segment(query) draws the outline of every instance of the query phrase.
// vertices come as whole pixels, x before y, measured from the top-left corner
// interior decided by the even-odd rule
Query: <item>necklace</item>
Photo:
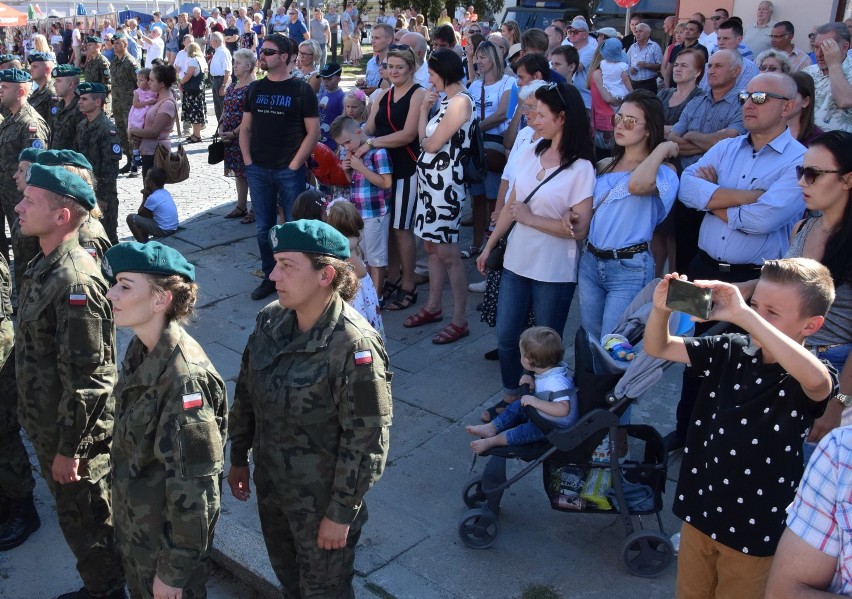
[[[537,181],[541,181],[545,178],[546,172],[546,170],[543,166],[536,176]]]

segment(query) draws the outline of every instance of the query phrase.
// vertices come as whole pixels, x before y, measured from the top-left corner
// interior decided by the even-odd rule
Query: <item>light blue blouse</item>
[[[594,192],[594,202],[595,210],[588,239],[592,245],[599,249],[620,249],[644,242],[649,242],[657,225],[663,221],[673,206],[679,187],[679,180],[675,171],[667,166],[661,165],[657,172],[656,185],[658,193],[650,195],[637,196],[630,193],[628,187],[630,173],[626,172],[607,173],[598,176]]]

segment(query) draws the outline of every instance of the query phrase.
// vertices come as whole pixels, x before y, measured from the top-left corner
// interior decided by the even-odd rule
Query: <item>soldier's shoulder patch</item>
[[[373,360],[371,350],[363,350],[354,353],[354,361],[355,365],[367,365],[372,364]]]
[[[93,259],[97,259],[97,252],[96,248],[92,247],[83,247],[83,248]]]
[[[31,146],[34,148],[38,149],[42,149],[44,144],[43,145],[42,141],[38,139],[34,139],[32,142]]]
[[[109,132],[110,135],[115,135],[117,134],[117,130],[113,129],[112,128]]]
[[[29,125],[28,128],[28,132],[31,133],[36,133],[37,131],[37,126],[35,125]]]
[[[68,304],[71,306],[86,306],[87,300],[87,293],[70,293],[68,299]]]
[[[186,410],[202,407],[203,403],[202,396],[200,392],[197,392],[188,394],[182,396],[183,409]]]
[[[120,144],[113,144],[112,147],[112,152],[117,155],[119,155],[122,153],[122,149]]]
[[[110,72],[108,68],[107,68],[105,69],[104,69],[103,73],[106,75],[108,75]]]
[[[59,110],[57,106],[55,106],[51,108],[51,113],[55,115],[56,114],[57,114]]]

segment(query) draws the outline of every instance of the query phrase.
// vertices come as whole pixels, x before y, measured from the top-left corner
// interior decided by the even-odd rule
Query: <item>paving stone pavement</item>
[[[383,315],[393,372],[394,417],[388,466],[383,478],[367,496],[370,518],[363,533],[356,560],[356,593],[357,597],[436,598],[520,597],[529,585],[547,585],[562,597],[673,597],[676,564],[655,579],[642,579],[627,574],[620,562],[625,533],[617,516],[561,513],[550,510],[539,468],[507,491],[502,501],[501,534],[491,549],[475,550],[464,547],[457,533],[457,523],[466,510],[460,495],[471,471],[471,454],[465,424],[478,422],[481,410],[500,398],[499,366],[482,358],[483,353],[497,346],[494,331],[481,322],[475,308],[483,296],[472,293],[467,297],[471,336],[447,347],[430,343],[441,323],[406,330],[401,322],[410,311]],[[263,301],[253,302],[248,295],[260,280],[253,273],[260,265],[253,226],[222,218],[233,207],[236,195],[233,180],[224,176],[223,166],[206,164],[206,144],[214,129],[209,124],[204,131],[205,143],[186,146],[192,169],[189,181],[169,187],[180,209],[181,229],[164,242],[182,251],[196,267],[201,290],[196,317],[189,328],[226,380],[231,399],[242,351]],[[211,583],[211,598],[230,597],[276,596],[276,581],[263,544],[254,498],[245,504],[235,501],[226,488],[215,540],[215,561],[243,582],[235,583],[222,574]],[[0,555],[0,597],[22,599],[46,597],[76,585],[76,574],[56,529],[53,506],[40,480],[39,510],[46,524],[22,549]],[[679,369],[671,369],[659,384],[634,406],[633,421],[654,424],[664,433],[672,428],[674,404],[679,394]],[[130,239],[124,219],[140,204],[141,178],[119,177],[120,237]],[[55,576],[39,576],[38,549],[49,546],[61,568]],[[573,362],[571,345],[578,322],[576,297],[564,335],[569,363]],[[679,524],[670,512],[673,484],[670,480],[662,517],[669,535]],[[466,262],[470,282],[480,281],[472,260]],[[132,335],[127,331],[120,331],[121,353]],[[462,248],[470,241],[470,228],[462,228]],[[427,286],[420,286],[418,307],[426,301]],[[640,525],[655,529],[655,518],[645,517]],[[677,463],[669,465],[669,478],[676,476]],[[521,467],[510,463],[510,474]]]

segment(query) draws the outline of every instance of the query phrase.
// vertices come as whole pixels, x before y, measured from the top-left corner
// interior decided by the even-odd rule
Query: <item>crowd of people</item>
[[[405,312],[404,328],[442,322],[449,282],[452,318],[431,339],[439,345],[469,336],[469,293],[482,293],[481,319],[496,328],[497,348],[484,356],[499,361],[503,395],[470,430],[475,451],[536,438],[518,406],[538,406],[564,427],[577,419],[576,403],[543,388],[531,399],[521,388],[551,379],[565,392],[569,384],[559,347],[538,351],[562,336],[576,291],[581,326],[602,345],[635,295],[660,276],[645,337],[648,354],[691,365],[684,372],[676,429],[665,438],[667,451],[685,450],[673,511],[682,519],[678,597],[781,595],[795,585],[842,593],[852,590],[843,507],[850,481],[836,459],[849,445],[840,425],[852,421],[852,163],[852,57],[847,23],[825,23],[810,33],[811,54],[793,46],[794,23],[772,20],[774,6],[763,0],[751,26],[720,8],[710,17],[666,18],[663,45],[639,16],[631,20],[629,37],[579,18],[523,31],[511,20],[491,32],[470,6],[459,23],[444,12],[432,29],[414,9],[381,12],[371,29],[372,55],[361,58],[361,19],[354,5],[315,7],[310,16],[283,5],[265,18],[258,6],[154,20],[143,32],[135,20],[83,34],[81,22],[47,41],[36,37],[26,56],[0,55],[0,199],[11,236],[1,236],[3,444],[0,551],[22,544],[39,525],[20,425],[31,439],[85,587],[75,597],[140,597],[202,596],[220,498],[225,440],[232,440],[228,485],[237,499],[248,500],[250,452],[263,532],[274,570],[292,596],[351,596],[354,549],[367,514],[362,497],[384,470],[392,405],[381,313]],[[236,178],[237,204],[224,217],[255,225],[263,276],[251,299],[279,298],[261,310],[246,348],[230,415],[221,376],[182,327],[198,296],[193,266],[179,253],[155,241],[177,230],[177,210],[155,157],[175,135],[197,144],[208,121],[208,86],[227,173]],[[715,291],[712,317],[737,327],[723,335],[685,338],[670,335],[665,297],[671,279],[683,276]],[[144,187],[140,208],[127,219],[136,242],[118,243],[116,177],[141,171]],[[119,375],[113,326],[134,330]],[[352,88],[341,87],[344,65],[364,65],[364,74]],[[834,497],[813,500],[820,477],[833,480]],[[333,157],[333,176],[316,174],[324,152]],[[464,260],[473,258],[483,280],[468,282]],[[472,226],[472,245],[461,248],[462,226]],[[418,284],[430,284],[419,310]],[[796,497],[809,454],[814,458]]]

